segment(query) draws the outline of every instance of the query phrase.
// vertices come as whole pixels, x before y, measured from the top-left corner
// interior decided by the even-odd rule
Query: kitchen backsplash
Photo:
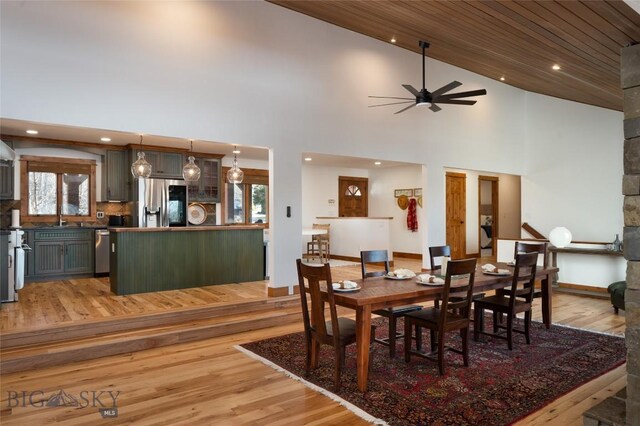
[[[120,202],[96,202],[97,211],[104,212],[104,217],[100,219],[87,220],[84,224],[89,225],[108,225],[108,219],[110,215],[119,215],[128,216],[132,215],[134,207],[134,203],[130,202],[126,203]],[[9,200],[7,201],[0,201],[0,228],[8,228],[11,224],[11,210],[21,208],[21,204],[20,200]],[[207,218],[200,226],[209,226],[216,225],[216,204],[203,204],[207,212]],[[20,224],[25,227],[44,225],[43,223],[31,222],[24,222]]]

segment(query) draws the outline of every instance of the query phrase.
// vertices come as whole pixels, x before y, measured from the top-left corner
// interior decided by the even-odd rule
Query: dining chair
[[[510,350],[513,348],[513,332],[524,334],[528,345],[530,342],[530,330],[532,307],[538,252],[516,254],[516,261],[510,291],[474,300],[474,315],[476,322],[474,329],[474,340],[479,340],[479,335],[483,334],[506,339]],[[486,333],[480,321],[487,309],[493,311],[493,333]],[[514,328],[514,321],[517,313],[524,313],[524,330]],[[507,317],[507,326],[502,325],[498,319],[505,313]],[[499,329],[505,329],[507,333],[506,337],[499,333]]]
[[[443,246],[435,246],[429,247],[429,253],[431,269],[434,273],[442,268],[442,263],[435,265],[435,260],[445,256],[450,258],[451,254],[450,245],[445,245]],[[479,293],[472,296],[474,299],[484,297],[486,293]],[[437,297],[434,301],[434,307],[438,308],[441,300]]]
[[[318,257],[322,263],[328,262],[330,258],[330,224],[312,224],[312,229],[327,230],[324,234],[313,235],[311,241],[307,243],[307,253],[306,258]]]
[[[420,311],[408,313],[404,316],[405,340],[405,361],[409,362],[412,354],[433,360],[436,353],[440,375],[445,375],[444,356],[445,349],[462,355],[465,367],[469,365],[469,331],[473,290],[476,267],[476,259],[466,259],[464,260],[450,261],[448,264],[441,297],[441,303],[439,307],[426,308]],[[446,332],[459,330],[462,343],[462,350],[444,345]],[[421,347],[422,341],[421,336],[422,328],[428,328],[430,332],[431,353],[423,353]],[[411,330],[414,325],[416,329],[416,350],[411,349]],[[465,277],[457,277],[452,288],[452,276],[461,276]],[[458,295],[455,299],[451,296],[452,292]]]
[[[526,243],[517,241],[514,245],[514,258],[515,260],[518,254],[529,253],[537,253],[543,255],[543,269],[547,268],[548,262],[548,245],[546,242],[542,243]],[[542,290],[534,288],[533,298],[542,298]],[[506,295],[510,293],[510,289],[503,289],[495,291],[498,294],[504,294]],[[499,322],[502,322],[502,314],[499,317]]]
[[[341,371],[344,366],[347,346],[356,342],[356,322],[350,318],[338,317],[335,303],[330,266],[327,262],[321,266],[312,266],[302,263],[301,259],[296,260],[304,326],[306,353],[305,371],[308,377],[312,369],[318,368],[321,345],[325,344],[333,347],[335,351],[335,368],[334,385],[337,392],[340,388],[340,381]],[[326,321],[325,314],[325,303],[322,299],[322,288],[326,288],[327,297],[326,301],[329,307],[330,321]],[[375,326],[371,325],[372,342],[375,337]]]
[[[431,271],[435,272],[437,270],[441,270],[442,266],[441,263],[437,265],[435,264],[435,260],[444,257],[451,257],[451,253],[450,246],[446,245],[442,246],[435,246],[429,247],[429,251],[430,263]]]
[[[376,342],[384,345],[389,346],[389,354],[392,359],[396,354],[396,341],[405,335],[401,332],[397,332],[397,320],[406,313],[422,309],[421,305],[404,305],[406,306],[391,307],[373,311],[374,314],[387,318],[389,325],[389,332],[388,337],[374,339]],[[387,250],[360,251],[361,263],[362,279],[386,275],[389,271],[389,262]],[[372,271],[367,271],[367,264],[382,263],[384,267],[384,270]],[[393,286],[393,283],[388,284]]]

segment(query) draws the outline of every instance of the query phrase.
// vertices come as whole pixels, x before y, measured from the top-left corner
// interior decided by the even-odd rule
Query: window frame
[[[242,168],[244,175],[243,182],[239,185],[243,185],[244,217],[244,221],[241,223],[228,222],[229,218],[227,210],[227,190],[229,183],[226,178],[226,174],[230,167],[222,167],[223,185],[222,199],[223,221],[224,225],[248,226],[246,225],[259,226],[265,228],[269,228],[269,222],[268,217],[270,209],[269,200],[269,174],[268,170],[258,169],[252,169]],[[251,223],[251,211],[250,207],[252,204],[250,186],[255,184],[264,185],[267,187],[266,205],[267,213],[267,222],[263,223]]]
[[[89,176],[89,211],[88,215],[62,215],[62,219],[70,223],[77,223],[90,221],[94,221],[96,216],[96,161],[92,160],[60,157],[51,157],[31,156],[23,155],[20,159],[21,215],[21,221],[27,223],[39,222],[42,223],[50,223],[57,222],[60,218],[59,212],[62,201],[62,174],[67,173],[85,174]],[[50,215],[33,215],[29,214],[29,171],[55,173],[57,176],[57,187],[56,214]]]

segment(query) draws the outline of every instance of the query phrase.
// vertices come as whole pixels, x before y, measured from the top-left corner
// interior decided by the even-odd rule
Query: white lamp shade
[[[559,248],[565,247],[571,243],[572,238],[572,234],[567,228],[563,227],[556,227],[550,232],[549,237],[550,242],[555,246]]]

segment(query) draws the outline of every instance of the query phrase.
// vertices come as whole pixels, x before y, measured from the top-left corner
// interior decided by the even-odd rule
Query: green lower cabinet
[[[120,295],[233,283],[259,281],[264,279],[264,267],[263,232],[262,228],[240,229],[227,228],[222,230],[182,231],[178,230],[133,232],[122,231],[110,233],[110,242],[115,245],[115,250],[110,253],[110,279],[111,289],[115,294]]]
[[[94,242],[91,230],[58,230],[41,229],[29,231],[26,235],[28,244],[32,247],[32,251],[27,253],[25,276],[25,281],[35,281],[56,278],[63,278],[76,276],[82,274],[92,274],[94,270]]]
[[[65,242],[65,252],[64,261],[65,273],[92,273],[94,268],[93,262],[94,260],[94,248],[93,241],[85,241],[69,241]]]
[[[64,273],[64,242],[46,241],[41,242],[35,242],[35,245],[33,254],[35,262],[34,269],[35,276],[44,275],[60,274]]]

